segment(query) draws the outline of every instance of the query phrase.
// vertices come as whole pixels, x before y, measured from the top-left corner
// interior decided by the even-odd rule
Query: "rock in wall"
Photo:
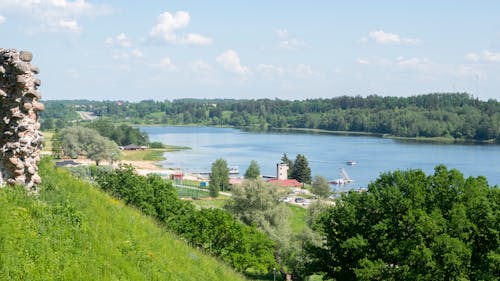
[[[41,181],[38,172],[39,155],[43,141],[43,137],[39,131],[38,112],[43,111],[44,105],[37,101],[41,98],[39,90],[40,82],[35,76],[39,71],[37,67],[31,64],[32,56],[31,52],[19,51],[12,49],[0,49],[0,186],[19,184],[24,186],[30,191],[37,191],[36,187]]]

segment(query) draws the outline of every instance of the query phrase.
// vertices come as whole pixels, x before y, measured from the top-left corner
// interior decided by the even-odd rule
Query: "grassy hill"
[[[40,164],[40,173],[43,179],[43,185],[39,196],[35,198],[27,195],[22,188],[8,188],[0,189],[0,280],[245,280],[242,276],[232,271],[229,267],[185,244],[163,229],[154,221],[106,194],[89,184],[73,177],[63,170],[55,169],[47,160]]]

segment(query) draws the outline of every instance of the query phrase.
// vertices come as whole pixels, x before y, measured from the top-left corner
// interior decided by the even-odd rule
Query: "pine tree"
[[[289,169],[288,172],[288,178],[290,179],[294,178],[292,176],[294,166],[293,161],[288,158],[286,153],[284,153],[281,159],[281,162],[287,164]]]
[[[311,181],[311,170],[309,167],[307,159],[304,155],[298,154],[293,165],[293,169],[291,175],[292,178],[302,183],[310,183]]]

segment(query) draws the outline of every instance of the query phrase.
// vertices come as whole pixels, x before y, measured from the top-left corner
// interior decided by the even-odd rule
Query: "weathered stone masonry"
[[[0,186],[18,184],[26,186],[28,190],[36,192],[36,187],[41,181],[38,172],[39,155],[43,141],[43,137],[39,131],[38,112],[43,111],[45,107],[38,101],[41,97],[39,90],[40,82],[35,76],[39,71],[37,67],[31,64],[32,56],[31,52],[19,51],[12,49],[0,49]]]

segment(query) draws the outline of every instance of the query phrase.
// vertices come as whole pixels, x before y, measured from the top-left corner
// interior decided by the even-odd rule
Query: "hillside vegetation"
[[[0,189],[0,280],[245,280],[242,276],[234,272],[227,266],[188,246],[160,227],[154,220],[143,215],[138,211],[109,196],[90,184],[77,179],[61,169],[54,169],[50,161],[46,160],[40,164],[40,174],[44,180],[39,197],[28,196],[23,188],[8,188]]]

